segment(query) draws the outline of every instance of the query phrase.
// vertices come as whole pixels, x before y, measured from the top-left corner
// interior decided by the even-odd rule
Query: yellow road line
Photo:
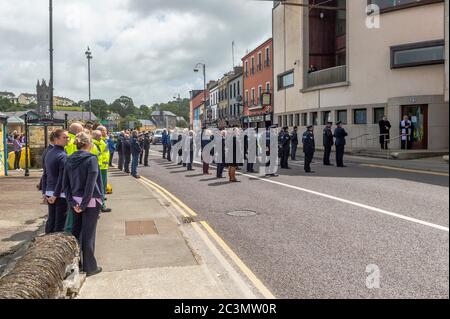
[[[265,298],[270,299],[275,299],[275,297],[268,289],[256,276],[244,263],[224,241],[212,228],[206,221],[200,221],[201,224],[216,241],[234,262],[248,278],[253,284],[262,294]]]
[[[165,195],[162,191],[152,185],[148,183],[143,180],[141,181],[140,179],[140,181],[142,185],[150,190],[154,190],[155,191],[159,194],[165,199],[169,202],[173,202],[170,198]],[[185,218],[191,217],[182,210],[178,205],[174,205],[174,207],[184,216],[182,217],[187,217]]]
[[[391,170],[395,170],[405,172],[416,173],[432,175],[439,176],[447,176],[448,178],[449,174],[448,173],[444,173],[431,171],[418,170],[414,169],[408,169],[390,166],[381,165],[373,164],[361,164],[361,166],[369,167],[374,168],[379,168]]]
[[[141,176],[141,179],[146,182],[157,188],[162,192],[168,197],[172,199],[177,205],[184,209],[187,213],[193,217],[196,217],[197,215],[193,210],[186,205],[179,199],[171,193],[161,186],[144,177]]]

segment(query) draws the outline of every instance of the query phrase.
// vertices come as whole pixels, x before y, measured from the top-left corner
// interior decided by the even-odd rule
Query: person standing
[[[99,126],[98,129],[92,132],[93,139],[92,141],[95,147],[97,148],[98,152],[97,156],[100,172],[102,183],[102,188],[104,192],[102,198],[102,203],[101,212],[106,213],[113,211],[111,209],[106,207],[106,200],[105,202],[106,195],[107,177],[108,173],[109,161],[109,153],[107,145],[103,138],[103,127]]]
[[[124,163],[124,150],[123,143],[124,137],[124,133],[123,131],[119,134],[116,147],[116,150],[118,154],[118,169],[121,171],[123,171]]]
[[[163,154],[163,159],[167,159],[166,158],[168,147],[169,142],[170,144],[170,136],[168,134],[166,129],[164,129],[162,133],[162,138]]]
[[[149,157],[150,145],[151,143],[149,133],[147,133],[149,132],[145,133],[143,141],[144,159],[144,166],[147,167],[149,166]],[[168,151],[168,157],[170,160],[170,154]]]
[[[47,174],[45,166],[45,160],[46,156],[50,150],[54,147],[53,142],[54,144],[54,134],[52,131],[49,136],[49,142],[50,142],[48,146],[44,151],[42,155],[42,160],[41,164],[43,169],[43,174],[42,174],[38,188],[42,193],[43,199],[44,199],[44,203],[46,203],[45,188],[45,186],[44,186],[46,182]]]
[[[123,144],[124,162],[124,172],[128,174],[130,174],[130,170],[131,154],[131,146],[130,135],[127,133],[126,133],[123,140]]]
[[[348,134],[342,126],[342,122],[340,121],[338,122],[337,123],[337,127],[334,132],[335,141],[336,149],[336,159],[337,167],[346,167],[343,162],[343,160],[345,149],[346,141],[345,137],[349,135]]]
[[[296,161],[296,154],[298,146],[299,141],[298,140],[298,130],[297,126],[295,126],[291,135],[291,159],[292,161]]]
[[[323,130],[323,144],[324,150],[323,165],[327,166],[331,166],[334,164],[331,164],[330,159],[332,148],[334,144],[333,134],[332,129],[332,122],[328,121],[324,129]]]
[[[221,149],[219,148],[215,149],[217,167],[216,176],[218,178],[224,178],[223,175],[226,160],[225,145],[226,132],[227,131],[223,130],[220,132],[220,136],[218,136],[219,140],[218,142],[221,143]]]
[[[194,140],[193,133],[195,133],[191,130],[192,131],[189,131],[186,141],[186,145],[187,149],[186,150],[189,155],[188,159],[187,160],[187,170],[189,171],[193,171],[194,149]]]
[[[107,140],[107,144],[109,152],[109,167],[113,167],[112,161],[113,161],[114,154],[116,150],[117,144],[112,134],[110,134]]]
[[[213,136],[211,131],[203,129],[202,132],[201,146],[203,170],[203,174],[206,175],[211,175],[211,173],[209,171],[209,166],[210,166],[209,162],[209,158],[203,158],[203,151],[206,146],[213,140]]]
[[[315,150],[315,141],[313,132],[314,130],[314,126],[312,125],[308,125],[306,133],[305,131],[302,137],[303,151],[305,156],[304,165],[304,169],[306,173],[315,173],[311,169],[310,165],[313,159]]]
[[[281,168],[284,169],[291,169],[288,165],[288,161],[290,148],[290,141],[291,139],[288,131],[288,127],[283,127],[282,131],[280,134],[279,138],[279,142],[281,162]]]
[[[382,149],[388,149],[388,141],[390,138],[390,133],[391,125],[386,116],[383,116],[382,120],[380,121],[379,122],[380,135],[379,139],[380,143]]]
[[[14,137],[13,144],[14,156],[15,154],[14,161],[14,168],[16,171],[20,171],[22,170],[20,167],[20,160],[23,147],[23,144],[21,138],[19,134],[16,134]]]
[[[249,156],[249,147],[250,149],[249,143],[249,139],[248,135],[250,134],[251,136],[251,140],[250,138],[251,143],[255,143],[255,136],[253,136],[257,133],[250,131],[247,127],[244,137],[244,158],[247,162],[247,172],[250,173],[255,173],[254,166],[254,164],[251,156]],[[256,153],[256,157],[257,155],[257,150],[255,147]]]
[[[235,128],[231,133],[232,135],[230,138],[232,139],[232,143],[231,147],[227,149],[227,153],[226,159],[231,162],[227,163],[228,168],[229,182],[232,183],[239,182],[236,178],[236,171],[238,167],[242,165],[242,163],[240,163],[239,158],[238,152],[240,151],[239,139],[239,129]]]
[[[405,115],[400,123],[402,137],[401,138],[401,149],[406,150],[410,149],[411,148],[412,132],[412,123],[407,115]]]
[[[138,134],[137,130],[132,132],[132,137],[130,142],[131,150],[132,161],[131,164],[131,174],[134,178],[139,179],[140,177],[137,173],[138,162],[139,160],[139,156],[141,152],[141,146],[139,145],[138,138]]]
[[[48,216],[45,228],[45,233],[48,234],[63,231],[66,221],[68,205],[63,190],[63,180],[65,164],[68,156],[64,148],[68,144],[69,138],[67,131],[61,129],[57,129],[51,133],[53,140],[53,145],[52,149],[48,151],[45,157],[45,166],[44,171],[45,177],[43,180],[43,193],[45,194],[48,205]]]
[[[90,152],[92,148],[92,140],[88,134],[82,132],[77,135],[74,142],[78,150],[68,158],[64,170],[63,187],[69,206],[74,213],[72,234],[76,237],[81,248],[82,258],[82,270],[89,276],[97,274],[101,272],[102,268],[98,267],[96,259],[94,254],[97,222],[99,217],[103,191],[98,161],[95,155]]]
[[[143,134],[139,134],[141,135],[138,135],[138,142],[141,149],[141,151],[139,155],[139,164],[143,165],[144,149],[144,138]]]

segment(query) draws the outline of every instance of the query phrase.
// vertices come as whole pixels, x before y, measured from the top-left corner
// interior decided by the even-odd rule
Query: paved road
[[[283,170],[278,178],[262,179],[257,175],[239,176],[241,183],[229,184],[226,179],[218,180],[211,176],[202,176],[200,167],[189,173],[182,167],[162,160],[161,154],[154,152],[150,168],[140,167],[139,173],[166,188],[199,214],[198,219],[207,221],[270,290],[276,297],[283,298],[449,298],[449,220],[448,177],[376,168],[365,167],[358,163],[347,163],[348,168],[324,167],[315,163],[316,175],[305,175],[302,171],[302,162],[292,163],[293,170]],[[226,214],[236,210],[249,210],[257,213],[253,217],[234,217]],[[375,285],[379,269],[380,287],[369,289],[366,284]]]

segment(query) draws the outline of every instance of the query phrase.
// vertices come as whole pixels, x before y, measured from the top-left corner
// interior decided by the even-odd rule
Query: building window
[[[444,50],[445,46],[444,40],[437,40],[435,41],[430,41],[393,46],[390,48],[391,52],[391,69],[416,66],[438,64],[444,64],[445,58]]]
[[[283,118],[283,127],[288,126],[288,119],[287,115],[284,115]]]
[[[266,85],[266,93],[270,93],[270,82],[267,82]]]
[[[278,116],[278,125],[281,126],[282,126],[282,116]]]
[[[234,97],[233,96],[233,87],[231,83],[229,89],[230,94],[230,98]]]
[[[251,91],[251,105],[254,106],[255,104],[255,88],[252,88]]]
[[[307,118],[307,113],[302,113],[301,116],[301,124],[302,126],[306,126],[308,125]]]
[[[343,123],[341,124],[345,124],[349,123],[347,121],[347,110],[341,110],[337,111],[337,121],[339,121]]]
[[[356,124],[367,124],[367,110],[365,109],[356,109],[354,110],[353,111],[353,123]]]
[[[318,126],[319,122],[318,124],[318,113],[316,112],[312,112],[311,115],[311,124],[315,126]]]
[[[262,54],[260,51],[258,54],[258,60],[257,69],[258,71],[262,70]]]
[[[326,125],[328,121],[331,121],[331,111],[326,111],[322,112],[322,124],[325,125]]]
[[[295,126],[300,126],[300,114],[295,114]]]
[[[245,71],[245,77],[249,76],[248,75],[248,60],[246,60],[245,63],[245,68],[244,73]]]
[[[430,4],[432,3],[443,2],[443,0],[368,0],[368,4],[374,4],[380,7],[381,13],[386,12],[397,10],[418,6]]]
[[[289,116],[289,126],[292,127],[294,126],[294,116],[295,115],[291,114]]]
[[[279,77],[278,78],[278,90],[280,90],[288,88],[294,86],[294,74],[293,70],[292,70],[277,76]]]
[[[253,56],[251,58],[251,74],[254,74],[255,72],[255,60]]]
[[[383,118],[385,114],[385,108],[374,108],[373,111],[374,112],[373,114],[374,124],[378,124]]]
[[[270,66],[270,49],[268,46],[265,50],[265,66],[268,67]]]
[[[240,96],[241,95],[240,88],[240,81],[238,81],[237,84],[237,95]]]
[[[262,86],[260,84],[258,87],[258,93],[259,105],[262,104],[262,92],[263,94],[262,90]]]
[[[248,101],[249,96],[248,93],[249,93],[247,89],[245,92],[245,103],[248,104],[249,100]]]

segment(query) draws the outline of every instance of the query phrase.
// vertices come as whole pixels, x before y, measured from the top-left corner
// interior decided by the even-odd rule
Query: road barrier
[[[19,259],[14,268],[0,279],[0,299],[48,299],[65,298],[72,287],[80,289],[80,281],[78,267],[80,250],[76,238],[70,235],[62,233],[53,234],[37,237],[30,246],[23,257]]]

